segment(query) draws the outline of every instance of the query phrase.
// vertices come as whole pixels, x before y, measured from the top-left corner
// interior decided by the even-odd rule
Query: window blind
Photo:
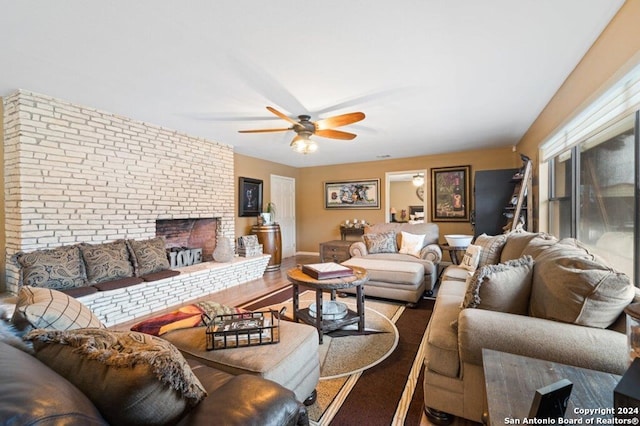
[[[632,113],[640,108],[640,63],[610,88],[594,102],[563,126],[541,145],[542,161],[546,161],[552,158],[603,130],[606,127]]]

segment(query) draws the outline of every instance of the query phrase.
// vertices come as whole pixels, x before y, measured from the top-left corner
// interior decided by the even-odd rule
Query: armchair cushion
[[[364,234],[363,237],[367,250],[369,254],[384,253],[396,253],[398,252],[395,232],[381,232],[383,233]]]
[[[401,245],[399,253],[408,254],[419,258],[424,245],[424,241],[425,235],[421,235],[413,234],[402,231],[401,234]]]

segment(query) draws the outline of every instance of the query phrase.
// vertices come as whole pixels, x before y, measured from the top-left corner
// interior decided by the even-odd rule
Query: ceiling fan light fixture
[[[309,139],[310,133],[302,132],[294,138],[291,144],[292,149],[297,153],[306,154],[315,152],[318,148],[317,143],[314,141]]]
[[[424,174],[420,173],[417,174],[412,177],[412,182],[414,186],[418,187],[423,185],[424,183]]]

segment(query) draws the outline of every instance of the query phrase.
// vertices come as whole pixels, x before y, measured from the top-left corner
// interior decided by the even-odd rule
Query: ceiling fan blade
[[[315,132],[315,135],[328,138],[346,140],[350,140],[354,139],[357,135],[352,133],[336,130],[330,129],[324,130],[319,130]]]
[[[334,128],[339,127],[358,122],[365,118],[365,114],[361,112],[355,112],[334,116],[319,120],[315,122],[316,130],[322,130]]]
[[[266,129],[246,130],[240,130],[237,132],[242,133],[260,133],[271,132],[275,132],[288,131],[293,129],[291,128],[278,128],[274,129]]]
[[[277,116],[293,124],[294,125],[298,125],[299,123],[295,120],[289,117],[288,116],[272,107],[268,106],[265,108]]]

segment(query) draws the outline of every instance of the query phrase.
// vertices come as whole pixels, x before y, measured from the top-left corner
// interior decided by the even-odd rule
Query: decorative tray
[[[253,346],[279,343],[279,317],[277,311],[270,310],[262,312],[252,312],[233,314],[226,314],[215,316],[213,320],[209,321],[205,331],[206,335],[206,350],[213,350]]]

